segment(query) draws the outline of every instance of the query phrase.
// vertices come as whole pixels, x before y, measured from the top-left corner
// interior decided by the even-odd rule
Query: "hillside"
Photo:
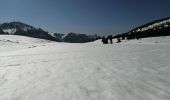
[[[55,41],[60,41],[56,39],[55,38],[48,34],[49,33],[39,28],[35,28],[32,26],[19,22],[11,22],[9,23],[4,23],[0,25],[0,27],[3,31],[5,33],[11,35],[18,35],[32,37],[37,38],[50,40]]]
[[[0,24],[0,34],[17,35],[32,37],[36,38],[45,39],[58,42],[62,42],[75,43],[84,43],[93,41],[97,39],[99,37],[95,35],[93,37],[89,35],[83,34],[74,33],[72,32],[67,34],[57,33],[50,33],[40,28],[36,28],[30,25],[25,24],[21,22],[9,22],[11,23],[6,23]]]
[[[96,35],[89,35],[77,33],[71,32],[69,33],[64,34],[60,33],[50,33],[51,35],[52,36],[57,39],[63,42],[72,43],[82,43],[91,42],[96,40],[100,37]]]
[[[119,34],[113,37],[117,38],[121,38],[126,39],[124,38],[131,39],[135,39],[144,38],[151,37],[166,36],[170,36],[170,18],[165,18],[163,19],[162,19],[154,21],[151,22],[143,25],[131,30],[132,31],[126,32],[128,33]]]
[[[81,44],[58,43],[34,38],[30,38],[21,36],[7,35],[1,35],[0,40],[0,100],[169,100],[170,98],[170,66],[169,68],[170,62],[170,37],[162,37],[142,39],[140,41],[134,40],[129,41],[125,41],[121,43],[112,45],[110,44],[106,45],[102,45],[101,41],[97,41],[89,43]],[[3,48],[7,48],[6,52]]]
[[[33,38],[24,36],[10,35],[0,35],[0,51],[1,53],[6,52],[19,50],[26,49],[34,48],[36,47],[43,46],[48,43],[52,43],[52,41],[41,39]]]

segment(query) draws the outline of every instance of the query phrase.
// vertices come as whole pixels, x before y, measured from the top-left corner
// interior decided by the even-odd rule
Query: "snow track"
[[[10,43],[4,45],[0,45],[0,47],[6,46],[7,51],[1,50],[0,55],[0,100],[170,100],[170,49],[170,43],[160,43],[161,38],[156,39],[152,41],[148,39],[140,40],[139,39],[140,43],[136,40],[123,43],[119,44],[109,45],[103,45],[99,43],[99,41],[95,43],[77,44],[57,43],[45,41],[42,44],[42,40],[23,37],[22,38],[15,36],[2,37],[7,38],[12,41],[19,39],[21,42],[15,46],[10,49],[5,45],[13,45]],[[27,48],[32,45],[37,46],[33,48]],[[168,36],[165,40],[166,41],[170,40]],[[22,43],[28,43],[23,46]],[[155,43],[156,40],[159,43]]]

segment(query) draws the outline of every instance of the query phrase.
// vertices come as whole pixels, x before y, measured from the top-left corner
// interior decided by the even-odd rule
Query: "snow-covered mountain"
[[[93,38],[92,39],[90,35],[83,34],[71,33],[73,32],[69,33],[63,37],[63,41],[65,42],[76,43],[81,43],[90,42],[96,40],[97,36]]]
[[[143,25],[131,30],[132,31],[130,31],[126,33],[116,35],[115,38],[120,38],[120,37],[124,39],[124,38],[131,39],[136,39],[150,37],[165,36],[170,36],[170,17],[168,18],[166,18],[154,21],[151,22]]]
[[[52,36],[59,40],[63,42],[74,43],[84,43],[93,41],[98,39],[100,37],[96,35],[89,35],[77,33],[70,32],[70,33],[63,34],[61,33],[50,33]]]
[[[9,23],[5,23],[1,24],[1,28],[2,28],[4,32],[12,35],[17,33],[17,31],[21,31],[25,32],[33,30],[35,30],[37,29],[29,25],[19,22],[11,22]]]
[[[136,28],[130,31],[131,32],[142,32],[150,30],[156,30],[165,28],[170,27],[170,18],[166,18],[158,20],[157,20],[146,24]]]
[[[96,37],[84,34],[70,33],[65,34],[59,33],[50,33],[43,30],[39,28],[36,28],[32,26],[25,24],[21,22],[11,22],[9,23],[4,23],[0,25],[0,34],[18,35],[33,37],[42,39],[46,39],[59,42],[63,42],[76,43],[83,43],[93,41],[97,39],[97,35]]]
[[[11,35],[19,35],[33,37],[35,38],[46,39],[54,41],[60,41],[50,35],[48,34],[49,33],[39,28],[35,28],[32,26],[19,22],[11,22],[9,23],[4,23],[0,25],[0,26],[4,33]]]
[[[63,37],[66,35],[62,33],[56,33],[52,32],[54,33],[49,33],[50,35],[59,40],[62,42],[64,42],[63,39]]]

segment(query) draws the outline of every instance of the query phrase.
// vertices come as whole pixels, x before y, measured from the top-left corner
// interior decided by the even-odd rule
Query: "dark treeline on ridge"
[[[128,40],[133,39],[137,39],[150,37],[165,36],[170,36],[170,18],[166,18],[158,20],[157,20],[150,23],[148,23],[139,27],[136,28],[126,33],[119,34],[114,36],[114,38],[121,38],[122,40],[126,39]]]

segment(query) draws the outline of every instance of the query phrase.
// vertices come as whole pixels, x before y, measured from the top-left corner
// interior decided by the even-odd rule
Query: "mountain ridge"
[[[50,40],[60,42],[78,43],[82,43],[94,41],[97,37],[97,36],[93,38],[92,38],[89,36],[85,34],[79,34],[71,32],[67,34],[58,33],[50,34],[49,32],[45,31],[44,30],[40,28],[36,28],[30,25],[28,25],[24,23],[17,21],[13,21],[15,22],[4,23],[0,24],[0,34],[17,35],[27,36],[37,38]]]
[[[167,18],[164,18],[152,21],[148,23],[142,25],[138,27],[133,29],[130,31],[128,32],[131,32],[138,29],[145,27],[146,27],[155,23],[161,22],[162,21],[169,20],[170,18],[170,17],[165,17]]]
[[[134,39],[145,38],[150,37],[165,36],[170,36],[170,17],[166,17],[168,18],[165,18],[153,21],[150,22],[135,28],[125,33],[115,35],[114,38],[122,38],[123,41],[125,38],[128,39]]]

